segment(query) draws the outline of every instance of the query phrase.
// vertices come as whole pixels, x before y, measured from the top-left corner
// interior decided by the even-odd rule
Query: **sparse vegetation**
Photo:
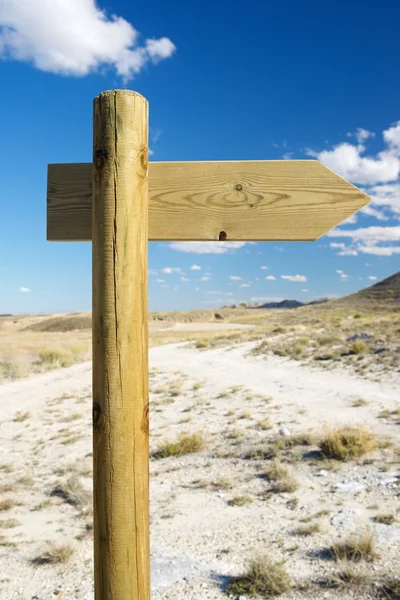
[[[156,452],[152,453],[154,458],[165,458],[173,456],[180,456],[182,455],[201,451],[204,447],[205,443],[203,437],[197,433],[191,434],[181,433],[176,441],[166,441],[160,445]]]
[[[89,496],[82,484],[80,480],[76,475],[72,475],[63,483],[58,483],[52,490],[50,495],[59,497],[69,504],[78,508],[84,508],[88,502]]]
[[[378,592],[380,598],[387,600],[400,600],[400,578],[392,577],[387,577],[383,584],[379,588]]]
[[[275,460],[267,472],[268,479],[272,481],[272,485],[269,491],[277,493],[292,493],[297,490],[299,486],[297,481],[293,475],[290,469],[289,469],[277,460]]]
[[[28,412],[17,412],[13,420],[15,422],[23,422],[29,418],[30,417],[30,413]]]
[[[373,521],[380,524],[391,525],[397,520],[395,516],[395,515],[389,513],[387,514],[379,514],[373,517]]]
[[[232,506],[243,506],[248,504],[252,502],[253,501],[251,497],[249,496],[243,495],[245,496],[236,496],[229,501],[228,504]]]
[[[367,561],[371,561],[375,559],[377,555],[374,546],[374,536],[370,533],[359,534],[361,535],[354,534],[342,541],[335,542],[330,549],[331,555],[338,561],[349,561],[354,562]]]
[[[0,528],[7,529],[13,528],[17,527],[21,525],[21,522],[17,519],[13,518],[9,518],[11,519],[8,519],[0,521]]]
[[[297,535],[302,536],[310,536],[321,531],[321,526],[319,522],[311,522],[309,523],[305,523],[301,525],[296,529],[294,533]]]
[[[327,430],[324,437],[320,440],[319,445],[321,452],[325,458],[345,461],[358,458],[372,451],[376,446],[376,439],[375,435],[361,427],[349,427]]]
[[[243,575],[234,578],[227,586],[226,593],[234,595],[246,595],[251,597],[260,596],[267,598],[280,595],[291,590],[291,583],[290,578],[286,570],[284,561],[276,562],[267,558],[259,557],[251,560],[248,568]]]
[[[48,543],[46,550],[39,555],[32,559],[32,564],[37,565],[56,564],[61,563],[65,563],[71,556],[73,552],[72,547],[68,544],[59,545],[52,543]]]

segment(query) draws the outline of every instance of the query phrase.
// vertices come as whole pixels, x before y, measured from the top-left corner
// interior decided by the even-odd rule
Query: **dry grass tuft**
[[[248,504],[252,502],[253,501],[251,497],[247,496],[236,496],[227,503],[231,506],[243,506]]]
[[[73,552],[72,548],[69,544],[61,545],[57,545],[53,543],[48,543],[48,548],[42,553],[30,561],[35,565],[41,565],[52,564],[65,563],[71,556]]]
[[[310,522],[310,523],[300,525],[294,532],[296,535],[301,536],[310,536],[321,531],[321,527],[319,522],[313,522],[315,523]]]
[[[72,475],[66,482],[60,483],[54,488],[50,494],[52,496],[57,496],[61,498],[69,504],[78,508],[84,508],[87,504],[89,500],[89,495],[76,475]]]
[[[388,600],[400,600],[400,578],[389,578],[383,583],[379,589],[378,594],[379,592],[379,597]]]
[[[380,524],[391,525],[397,520],[394,514],[379,514],[373,517],[373,521]]]
[[[333,588],[354,587],[361,587],[365,586],[369,583],[368,576],[359,572],[355,569],[353,565],[346,561],[343,561],[340,565],[339,569],[328,577],[327,582],[328,586]]]
[[[377,556],[374,545],[374,538],[371,532],[359,535],[354,534],[343,541],[336,542],[331,546],[330,551],[331,555],[338,561],[342,562],[347,561],[355,562],[366,561],[373,561]]]
[[[360,457],[372,451],[376,446],[376,436],[370,432],[361,427],[352,427],[348,426],[339,428],[334,430],[327,430],[324,437],[319,441],[319,447],[325,458],[345,461]]]
[[[290,578],[285,568],[285,561],[275,562],[267,558],[259,557],[251,560],[248,568],[244,574],[234,578],[228,585],[226,590],[227,594],[235,595],[260,596],[267,598],[283,594],[291,590],[291,583]]]
[[[1,521],[0,522],[0,528],[7,529],[9,529],[17,527],[21,525],[21,523],[18,519],[12,518]]]
[[[175,442],[166,441],[160,445],[156,452],[152,453],[154,458],[166,458],[172,456],[180,456],[182,455],[201,451],[205,445],[203,437],[199,434],[191,434],[181,433]]]
[[[30,417],[30,413],[28,412],[17,412],[13,420],[15,422],[22,422],[26,420]]]
[[[277,460],[276,459],[267,472],[267,476],[273,483],[269,491],[277,493],[292,493],[298,489],[299,485],[297,481],[290,470]]]

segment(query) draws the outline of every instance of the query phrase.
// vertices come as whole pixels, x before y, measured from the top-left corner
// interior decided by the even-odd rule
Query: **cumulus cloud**
[[[342,250],[337,254],[346,255],[356,255],[360,253],[382,256],[390,256],[400,253],[400,245],[396,245],[400,240],[400,226],[372,226],[368,227],[353,229],[343,229],[339,227],[334,229],[326,234],[329,237],[346,237],[351,238],[352,244],[348,246],[344,245]]]
[[[338,273],[340,277],[341,280],[346,280],[350,278],[350,275],[346,274],[343,270],[336,270],[336,273]]]
[[[21,286],[18,291],[22,293],[27,293],[31,292],[31,289],[23,286]]]
[[[242,280],[242,277],[238,276],[229,276],[229,279],[234,281],[238,281]]]
[[[269,280],[276,280],[275,276],[271,275],[268,276],[264,279]]]
[[[368,279],[372,281],[376,281],[377,279],[377,277],[375,276],[368,276]]]
[[[180,268],[176,268],[166,267],[160,270],[165,274],[169,274],[176,273],[184,275],[184,274]]]
[[[188,282],[191,280],[188,278],[184,277],[180,277],[180,280],[184,282]]]
[[[201,281],[205,281],[206,282],[211,280],[211,277],[207,276],[203,276],[202,278],[201,276]]]
[[[69,76],[84,76],[92,72],[98,72],[105,67],[113,68],[126,82],[137,74],[149,63],[155,64],[173,55],[176,49],[171,40],[165,37],[140,41],[138,32],[133,25],[120,16],[107,14],[97,6],[95,0],[3,0],[0,4],[0,57],[31,63],[39,70]]]
[[[239,287],[244,288],[246,288],[250,287],[250,284],[243,283],[242,285],[241,283]]]
[[[191,270],[201,270],[201,267],[197,265],[196,266],[195,264],[191,266],[190,269]]]
[[[281,278],[292,282],[303,282],[307,281],[307,277],[303,275],[281,275]]]
[[[267,266],[261,266],[261,270],[267,270],[270,268]]]
[[[165,280],[163,279],[156,279],[156,282],[159,283],[165,283]]]
[[[381,183],[385,183],[397,180],[400,172],[400,163],[399,159],[400,151],[400,121],[383,132],[383,138],[387,147],[375,156],[362,156],[365,152],[366,148],[361,142],[366,140],[370,135],[366,130],[360,129],[357,131],[366,133],[357,135],[358,146],[345,142],[341,143],[329,150],[324,150],[320,152],[316,152],[308,149],[307,154],[316,158],[322,163],[343,177],[357,184],[375,185]]]
[[[309,292],[309,290],[307,289],[302,289],[301,291],[305,293]]]
[[[354,133],[348,133],[347,136],[355,139],[354,143],[344,142],[318,153],[313,150],[307,150],[307,154],[316,158],[343,177],[355,184],[363,186],[363,190],[372,198],[370,204],[362,208],[359,213],[382,222],[395,221],[400,221],[400,121],[397,121],[382,132],[383,150],[375,155],[366,153],[366,142],[375,135],[366,129],[360,128]],[[356,256],[362,253],[383,256],[390,256],[400,253],[398,244],[400,240],[397,227],[369,227],[345,230],[342,225],[350,225],[357,222],[357,216],[354,215],[342,223],[340,227],[327,234],[328,236],[352,238],[352,244],[340,247],[330,246],[338,250],[337,254],[341,256]]]
[[[174,250],[188,253],[207,254],[224,254],[243,247],[250,242],[227,242],[217,241],[215,242],[173,242],[169,244],[169,247]]]

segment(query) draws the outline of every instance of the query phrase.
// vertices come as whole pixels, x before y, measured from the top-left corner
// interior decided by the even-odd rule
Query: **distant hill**
[[[25,328],[24,331],[49,332],[64,332],[85,329],[90,329],[92,326],[92,318],[90,313],[82,314],[71,313],[70,315],[53,317],[35,323]]]
[[[351,308],[370,311],[381,310],[396,312],[400,311],[400,272],[395,274],[375,284],[363,289],[358,292],[330,302],[329,305],[335,307]]]
[[[328,302],[328,298],[322,298],[306,303],[300,301],[294,300],[285,299],[281,301],[277,302],[269,302],[259,305],[241,303],[240,308],[244,307],[248,309],[295,309],[300,307]]]

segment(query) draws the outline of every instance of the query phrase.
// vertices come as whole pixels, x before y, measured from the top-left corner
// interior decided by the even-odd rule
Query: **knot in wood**
[[[92,419],[93,427],[97,427],[96,428],[100,426],[101,416],[101,408],[99,403],[97,402],[93,402],[92,413]]]
[[[94,154],[94,160],[95,166],[97,169],[101,169],[108,158],[109,157],[109,153],[105,150],[99,149],[97,149]]]

